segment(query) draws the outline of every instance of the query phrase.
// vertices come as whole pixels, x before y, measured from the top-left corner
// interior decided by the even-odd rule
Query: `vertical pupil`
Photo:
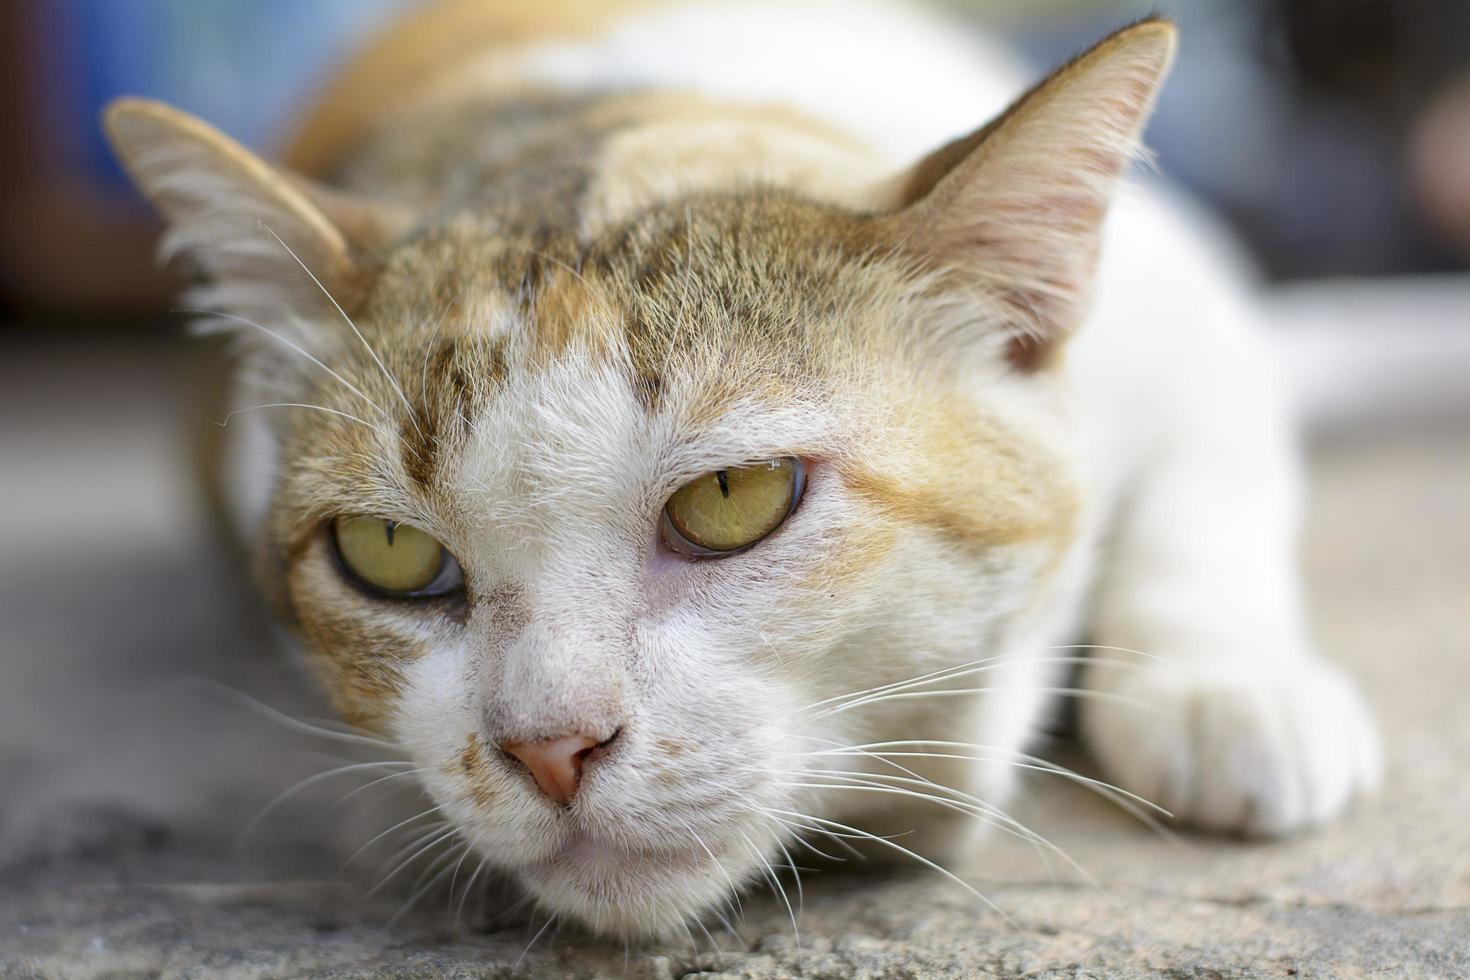
[[[395,532],[398,525],[396,521],[389,520],[384,522],[386,536],[387,542],[390,547],[393,545]]]
[[[718,470],[715,475],[723,498],[728,499],[730,495],[727,470]]]

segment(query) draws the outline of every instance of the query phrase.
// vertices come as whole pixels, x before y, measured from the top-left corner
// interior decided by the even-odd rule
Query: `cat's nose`
[[[553,802],[564,805],[570,802],[577,791],[583,766],[590,754],[596,750],[608,746],[618,737],[619,731],[603,741],[581,733],[538,741],[501,743],[501,749],[527,767],[540,790]]]

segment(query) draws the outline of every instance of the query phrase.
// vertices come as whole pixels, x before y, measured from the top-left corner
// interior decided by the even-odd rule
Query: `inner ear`
[[[1104,217],[1119,177],[1138,151],[1141,132],[1172,59],[1176,37],[1172,25],[1155,18],[1118,31],[1041,82],[989,125],[939,148],[885,185],[893,210],[881,222],[889,242],[955,290],[983,296],[1004,321],[973,328],[1002,331],[1001,345],[1016,368],[1033,372],[1050,363],[1052,353],[1085,317]]]

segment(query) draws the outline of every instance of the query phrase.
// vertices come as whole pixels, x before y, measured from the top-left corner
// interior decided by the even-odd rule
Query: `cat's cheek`
[[[658,535],[655,540],[646,560],[646,570],[651,581],[662,583],[666,580],[677,578],[688,571],[693,559],[673,551]]]
[[[301,549],[287,572],[285,585],[310,663],[338,711],[348,723],[383,731],[404,694],[404,667],[422,658],[460,628],[449,616],[423,609],[395,608],[393,604],[365,596],[345,582],[323,540],[314,540]]]
[[[759,543],[753,549],[726,557],[693,557],[674,551],[659,533],[645,560],[644,572],[646,610],[653,616],[662,617],[692,603],[701,605],[710,598],[717,602],[722,594],[736,587],[740,568],[752,553],[760,548]]]

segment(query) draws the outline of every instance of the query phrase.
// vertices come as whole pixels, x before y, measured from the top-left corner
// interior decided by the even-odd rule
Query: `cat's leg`
[[[1101,697],[1083,697],[1083,733],[1113,781],[1169,809],[1179,820],[1214,830],[1273,836],[1326,820],[1378,780],[1379,754],[1373,722],[1351,680],[1315,652],[1303,623],[1296,551],[1297,474],[1279,416],[1267,402],[1253,405],[1249,392],[1237,391],[1234,401],[1193,415],[1127,496],[1103,565],[1092,631],[1097,644],[1129,650],[1097,650],[1084,685]]]

